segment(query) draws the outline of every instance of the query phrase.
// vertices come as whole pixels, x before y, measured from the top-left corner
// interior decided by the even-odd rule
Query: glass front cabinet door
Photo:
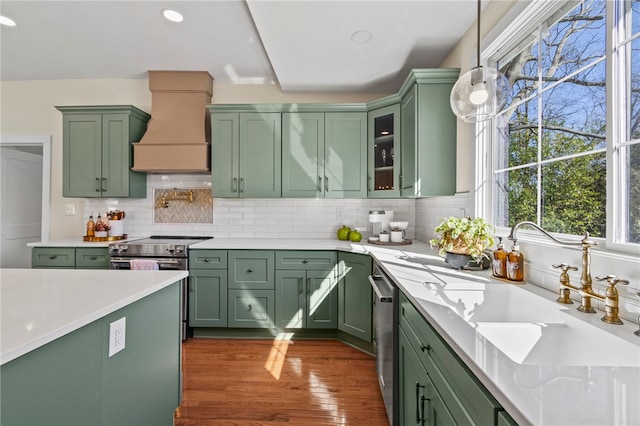
[[[369,164],[368,183],[368,198],[383,198],[396,197],[400,195],[399,181],[400,137],[400,126],[399,122],[400,114],[400,104],[393,104],[369,112],[368,123],[369,144],[368,149]]]

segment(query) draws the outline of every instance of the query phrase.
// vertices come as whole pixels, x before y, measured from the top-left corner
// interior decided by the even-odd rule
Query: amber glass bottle
[[[86,236],[91,237],[93,237],[95,234],[94,230],[95,226],[95,223],[93,219],[93,215],[90,215],[89,219],[86,225]]]
[[[512,250],[507,256],[507,279],[514,281],[523,281],[524,277],[524,258],[523,254],[519,251],[519,247],[514,240],[514,244]]]
[[[500,278],[507,278],[507,254],[504,249],[504,245],[502,242],[502,237],[499,237],[499,243],[497,249],[493,252],[492,268],[494,276]]]

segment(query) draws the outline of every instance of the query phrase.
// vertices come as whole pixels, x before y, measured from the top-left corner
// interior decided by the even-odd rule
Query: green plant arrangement
[[[472,219],[468,217],[448,217],[433,230],[440,236],[430,241],[431,247],[438,246],[440,257],[446,257],[446,253],[462,254],[471,256],[475,261],[479,261],[486,256],[484,249],[494,244],[494,240],[492,235],[495,231],[494,227],[481,218]]]

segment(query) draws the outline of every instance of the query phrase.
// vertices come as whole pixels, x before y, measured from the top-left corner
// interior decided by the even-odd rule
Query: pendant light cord
[[[477,5],[477,67],[480,67],[480,38],[481,16],[481,0],[478,0]]]

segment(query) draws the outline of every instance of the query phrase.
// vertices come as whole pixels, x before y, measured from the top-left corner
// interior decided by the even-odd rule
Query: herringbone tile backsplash
[[[177,189],[177,198],[173,190],[161,189],[156,188],[154,191],[154,223],[192,223],[213,224],[213,197],[209,188],[185,188]],[[189,191],[193,192],[192,201],[187,200],[187,195]],[[163,195],[167,199],[165,207],[162,204],[162,199]]]

